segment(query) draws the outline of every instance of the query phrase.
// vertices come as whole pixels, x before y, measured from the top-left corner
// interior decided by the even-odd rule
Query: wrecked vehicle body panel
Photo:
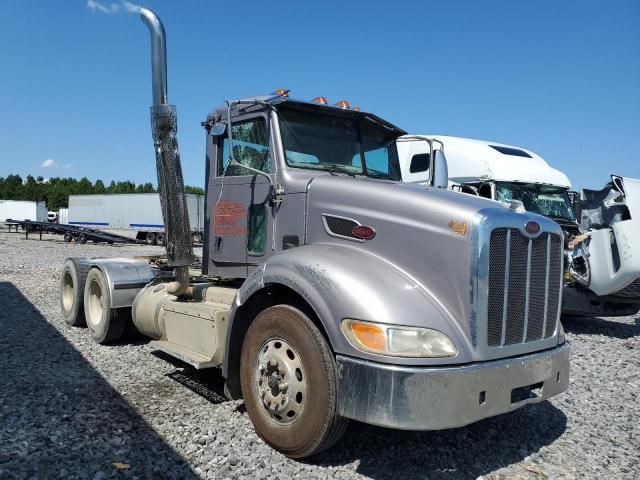
[[[599,296],[618,296],[629,299],[638,298],[640,291],[640,285],[633,285],[640,283],[640,180],[615,176],[612,176],[612,181],[599,191],[583,190],[581,205],[581,228],[585,233],[580,241],[576,242],[569,255],[569,269],[574,279]]]
[[[582,197],[571,189],[571,183],[566,175],[555,168],[534,152],[520,147],[481,140],[439,135],[409,135],[401,138],[398,144],[403,182],[424,183],[430,175],[421,156],[428,156],[428,145],[422,138],[441,142],[448,159],[449,188],[455,191],[492,199],[508,205],[545,216],[561,226],[564,237],[564,285],[562,313],[584,316],[621,316],[632,315],[640,311],[640,189],[638,180],[614,176],[611,182],[601,190],[583,190]]]

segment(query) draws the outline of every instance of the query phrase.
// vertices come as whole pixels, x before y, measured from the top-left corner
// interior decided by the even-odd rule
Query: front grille
[[[492,231],[489,252],[489,270],[487,344],[491,347],[498,347],[535,341],[551,337],[556,330],[559,306],[562,265],[562,246],[560,236],[546,232],[533,239],[526,237],[516,229],[506,228],[499,228]]]

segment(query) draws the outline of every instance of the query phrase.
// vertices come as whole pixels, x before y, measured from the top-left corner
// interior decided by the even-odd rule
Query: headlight
[[[342,331],[353,347],[362,351],[384,355],[404,357],[425,357],[429,358],[450,357],[457,355],[457,350],[454,344],[448,336],[436,330],[426,328],[398,326],[348,319],[342,321]]]

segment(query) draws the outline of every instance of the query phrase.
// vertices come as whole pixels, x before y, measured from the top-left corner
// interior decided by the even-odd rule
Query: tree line
[[[21,176],[11,174],[6,177],[0,177],[0,200],[20,200],[45,201],[49,210],[56,211],[60,208],[68,207],[68,195],[101,194],[148,193],[157,193],[156,187],[150,182],[137,184],[129,180],[121,181],[111,181],[107,186],[100,178],[93,183],[85,177],[78,180],[74,178],[56,178],[45,179],[41,176],[35,177],[29,175],[23,180]],[[200,187],[185,186],[185,192],[203,194],[204,190]]]

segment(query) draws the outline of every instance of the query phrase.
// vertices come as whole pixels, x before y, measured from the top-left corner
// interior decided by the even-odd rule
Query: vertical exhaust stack
[[[184,183],[176,135],[177,131],[177,121],[176,106],[167,104],[167,72],[165,31],[162,22],[154,12],[145,8],[140,8],[140,17],[150,30],[151,42],[152,85],[153,104],[151,108],[151,121],[156,160],[159,193],[166,235],[166,249],[168,257],[168,264],[175,270],[175,280],[167,285],[168,292],[178,296],[184,294],[189,285],[189,266],[193,260],[191,232],[184,189]]]

